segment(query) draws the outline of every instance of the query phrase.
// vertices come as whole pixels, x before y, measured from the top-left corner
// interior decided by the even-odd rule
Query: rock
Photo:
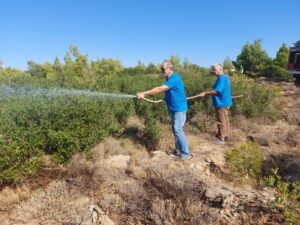
[[[225,188],[221,187],[212,187],[206,190],[203,197],[208,204],[214,207],[221,208],[223,207],[223,203],[224,199],[225,199],[233,193]]]
[[[89,206],[89,211],[93,212],[92,213],[91,218],[92,216],[92,223],[95,224],[111,225],[115,225],[115,223],[106,215],[105,214],[103,210],[99,207],[96,205],[94,204]]]
[[[104,225],[115,225],[115,224],[107,215],[104,215],[100,216],[99,220],[99,224]]]
[[[210,199],[213,199],[220,196],[223,198],[225,198],[232,194],[233,193],[225,188],[221,187],[212,187],[214,188],[207,189],[205,193],[206,197]]]

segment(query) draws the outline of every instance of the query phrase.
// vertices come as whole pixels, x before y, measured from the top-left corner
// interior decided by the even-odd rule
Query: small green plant
[[[145,132],[145,136],[146,140],[145,143],[149,149],[156,149],[159,144],[159,142],[161,138],[161,132],[157,121],[154,116],[150,113],[146,113],[145,118],[145,125],[146,127]]]
[[[263,153],[262,149],[258,148],[254,143],[244,143],[239,147],[235,149],[234,149],[226,156],[227,165],[231,171],[232,171],[234,176],[239,179],[242,183],[251,183],[255,182],[258,183],[261,176],[261,170],[263,162]]]
[[[278,168],[272,168],[271,171],[271,175],[268,175],[270,176],[264,178],[266,185],[270,187],[275,189],[276,191],[274,203],[283,210],[284,215],[288,224],[298,224],[296,223],[300,221],[300,213],[299,211],[300,205],[299,201],[300,197],[300,182],[293,183],[289,183],[285,181],[283,181],[281,175],[280,177]]]

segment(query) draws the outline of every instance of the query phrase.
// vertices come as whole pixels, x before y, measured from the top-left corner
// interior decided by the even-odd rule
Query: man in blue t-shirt
[[[171,114],[172,120],[172,128],[175,140],[175,149],[174,153],[179,156],[183,159],[189,159],[190,157],[189,147],[183,129],[186,119],[186,112],[188,107],[184,84],[179,74],[174,71],[174,66],[171,60],[167,60],[162,63],[161,67],[162,73],[166,80],[163,85],[144,92],[137,93],[137,99],[143,99],[147,95],[155,95],[161,93],[165,93],[165,99],[169,113]]]
[[[212,74],[214,74],[217,78],[213,87],[213,90],[208,92],[203,92],[196,96],[201,97],[208,96],[212,96],[212,99],[213,105],[216,109],[217,115],[217,122],[218,128],[217,139],[216,144],[224,144],[225,142],[225,138],[228,138],[229,136],[230,129],[230,125],[228,116],[229,108],[232,104],[232,100],[230,82],[228,76],[223,73],[223,68],[221,64],[215,64],[212,68]]]

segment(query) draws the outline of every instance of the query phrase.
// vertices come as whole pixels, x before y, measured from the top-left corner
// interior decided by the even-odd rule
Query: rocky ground
[[[44,169],[33,177],[25,179],[23,183],[13,187],[7,187],[0,191],[0,225],[16,224],[49,225],[61,224],[65,225],[122,224],[155,224],[159,225],[184,224],[284,224],[284,217],[281,211],[273,205],[274,195],[271,189],[241,185],[233,179],[226,167],[225,155],[233,148],[246,141],[253,141],[264,150],[265,165],[278,165],[285,179],[300,181],[300,89],[288,83],[278,85],[282,92],[282,96],[279,100],[284,107],[284,118],[276,122],[264,121],[250,121],[238,117],[237,125],[233,126],[232,138],[227,145],[215,145],[212,132],[204,133],[195,130],[191,124],[185,128],[193,156],[191,160],[177,160],[172,156],[173,138],[169,126],[163,125],[163,138],[157,151],[148,151],[138,140],[134,135],[125,135],[108,138],[93,149],[93,160],[87,160],[84,154],[77,154],[68,165],[59,167],[54,165],[46,158]],[[142,129],[142,125],[138,120],[133,118],[127,126]]]

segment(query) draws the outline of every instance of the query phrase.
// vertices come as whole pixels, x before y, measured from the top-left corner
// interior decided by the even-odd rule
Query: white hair
[[[218,64],[214,64],[213,67],[216,68],[221,69],[223,72],[223,67],[221,63],[216,63]]]
[[[212,66],[214,69],[217,69],[223,72],[223,67],[221,63],[217,63]]]

